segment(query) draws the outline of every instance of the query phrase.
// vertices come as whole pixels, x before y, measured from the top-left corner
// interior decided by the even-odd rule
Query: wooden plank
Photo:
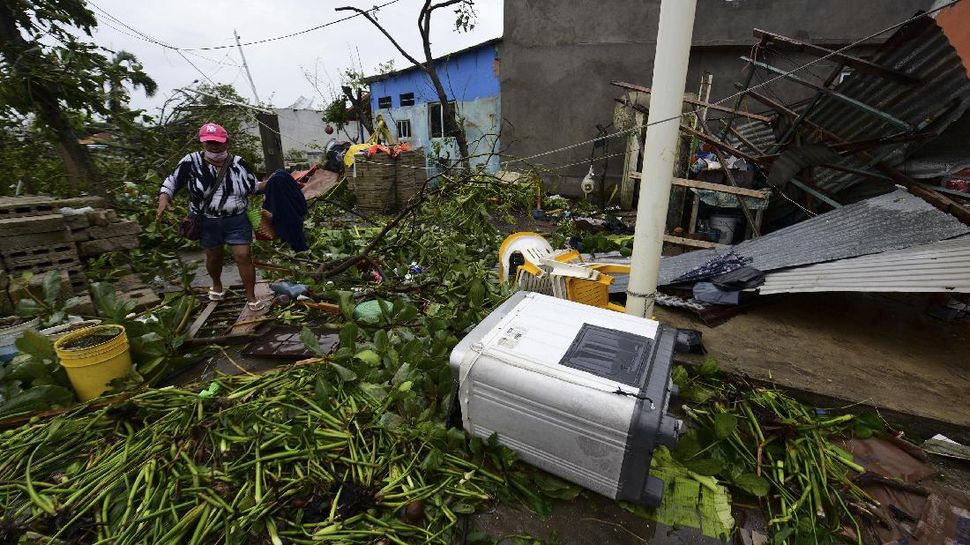
[[[218,305],[218,301],[210,301],[207,305],[191,325],[187,334],[187,338],[190,339],[194,338],[201,328],[202,328],[206,321]]]
[[[642,129],[638,129],[630,134],[627,140],[626,151],[624,157],[624,173],[621,179],[620,190],[620,204],[622,209],[631,209],[634,207],[633,198],[635,191],[635,186],[634,179],[630,176],[636,171],[642,146],[641,133]],[[644,123],[644,114],[638,110],[634,110],[634,122],[636,127],[641,127]]]
[[[770,196],[772,190],[766,189],[752,189],[735,187],[723,184],[679,178],[673,178],[673,185],[681,187],[710,190],[718,192],[755,198],[766,199]],[[635,172],[631,175],[635,180],[640,180],[640,173]]]
[[[754,163],[766,165],[771,163],[763,157],[757,157],[742,151],[714,137],[697,130],[685,124],[681,124],[681,130],[690,134],[707,143],[718,147],[731,154]]]
[[[677,245],[708,249],[724,247],[726,245],[723,245],[707,241],[697,240],[665,234],[663,238],[664,242]]]
[[[921,82],[918,78],[912,76],[852,55],[832,50],[827,48],[756,28],[753,31],[754,37],[759,38],[767,42],[774,42],[791,47],[797,50],[836,60],[859,71],[880,76],[907,85],[911,85]]]
[[[234,325],[229,328],[227,333],[229,336],[246,335],[250,335],[254,334],[259,325],[255,320],[269,313],[272,305],[270,301],[273,297],[273,293],[269,286],[269,283],[264,282],[256,283],[255,290],[255,294],[258,300],[266,301],[266,307],[259,311],[253,311],[249,309],[248,305],[243,306],[242,310]]]
[[[771,118],[761,115],[734,109],[685,96],[683,100],[686,103],[707,108],[711,110],[719,111],[767,123],[771,123]],[[626,82],[618,81],[611,81],[612,85],[625,89],[650,94],[652,89],[646,87]]]
[[[689,227],[688,228],[688,233],[692,234],[696,233],[697,223],[699,213],[700,203],[700,199],[699,194],[695,193],[693,199],[692,208]]]

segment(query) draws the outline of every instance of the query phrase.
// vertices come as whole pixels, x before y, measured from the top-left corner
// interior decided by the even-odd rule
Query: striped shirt
[[[164,181],[161,187],[161,193],[166,193],[173,200],[175,193],[184,188],[188,191],[191,211],[196,214],[203,213],[205,217],[225,217],[244,213],[247,209],[249,195],[257,192],[257,180],[246,162],[240,156],[234,156],[222,186],[216,189],[210,200],[210,204],[205,210],[201,210],[205,200],[205,193],[217,180],[218,168],[206,162],[201,152],[187,154],[171,174]]]

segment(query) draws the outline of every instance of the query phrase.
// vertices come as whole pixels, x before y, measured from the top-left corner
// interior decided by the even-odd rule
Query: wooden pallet
[[[102,208],[106,207],[106,201],[100,197],[83,197],[63,199],[37,196],[26,196],[22,197],[0,197],[0,220],[6,219],[54,214],[63,207],[76,208],[82,208],[88,206],[95,208]]]

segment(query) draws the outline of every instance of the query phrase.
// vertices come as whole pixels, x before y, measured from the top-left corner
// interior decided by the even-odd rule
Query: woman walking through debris
[[[246,213],[250,195],[263,189],[265,182],[259,182],[243,158],[228,153],[229,135],[223,127],[214,123],[207,123],[199,129],[199,138],[204,151],[187,154],[180,162],[171,175],[166,178],[161,186],[156,217],[160,219],[180,189],[186,188],[190,202],[190,216],[183,221],[180,231],[191,240],[199,239],[206,255],[206,269],[212,280],[209,297],[213,301],[221,300],[226,292],[221,279],[224,257],[224,246],[229,244],[243,284],[249,308],[254,311],[262,310],[266,304],[255,297],[255,269],[251,258],[252,228]]]

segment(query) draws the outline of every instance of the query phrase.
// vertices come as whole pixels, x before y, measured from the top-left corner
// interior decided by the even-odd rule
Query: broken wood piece
[[[691,239],[687,238],[664,234],[663,238],[663,242],[678,245],[699,248],[710,249],[724,247],[724,245],[708,241]]]
[[[754,37],[762,39],[762,43],[773,42],[791,47],[799,51],[814,54],[818,56],[834,59],[861,72],[872,74],[904,84],[909,85],[920,83],[920,79],[912,76],[858,57],[817,45],[791,38],[778,34],[755,28],[753,32]]]
[[[767,189],[752,189],[729,186],[724,184],[680,178],[673,178],[672,183],[675,186],[689,188],[702,189],[742,196],[761,199],[765,199],[770,197],[771,191]],[[635,172],[630,175],[635,180],[641,180],[641,173]]]
[[[214,345],[232,345],[245,344],[259,337],[254,334],[240,334],[238,335],[226,335],[211,337],[201,337],[185,340],[182,346],[191,347],[196,347]]]
[[[218,305],[218,301],[213,301],[208,303],[206,307],[199,314],[196,319],[191,325],[187,334],[187,338],[190,339],[194,338],[204,325],[206,321]]]
[[[856,483],[862,485],[876,484],[922,496],[929,496],[929,491],[925,488],[915,484],[908,483],[898,480],[888,478],[871,472],[868,472],[857,475],[851,479]]]
[[[338,315],[342,313],[340,306],[332,303],[320,302],[299,301],[299,303],[309,308],[320,310],[333,314],[337,314]]]
[[[713,146],[721,149],[736,156],[757,164],[767,165],[771,163],[762,157],[757,157],[742,151],[730,145],[715,137],[693,128],[685,124],[681,124],[681,130]]]
[[[913,126],[906,122],[886,112],[868,105],[856,99],[824,86],[816,84],[801,78],[789,72],[775,67],[763,62],[757,61],[746,56],[742,56],[741,59],[757,67],[762,68],[770,72],[834,98],[881,119],[886,122],[900,129],[910,131],[915,130]]]
[[[233,326],[234,328],[245,325],[256,324],[276,320],[276,316],[272,316],[268,317],[263,317],[244,321],[236,322]]]
[[[686,103],[717,111],[734,114],[734,115],[759,121],[769,124],[773,120],[769,117],[745,111],[737,110],[685,96],[683,100]],[[651,93],[651,89],[640,85],[614,80],[610,84],[624,89],[649,94]]]
[[[264,282],[256,283],[255,290],[256,299],[267,302],[264,308],[258,311],[254,311],[249,309],[248,305],[244,306],[235,323],[227,329],[227,335],[242,335],[255,333],[257,324],[250,321],[263,316],[269,312],[272,304],[269,300],[273,298],[273,293],[268,283]]]

